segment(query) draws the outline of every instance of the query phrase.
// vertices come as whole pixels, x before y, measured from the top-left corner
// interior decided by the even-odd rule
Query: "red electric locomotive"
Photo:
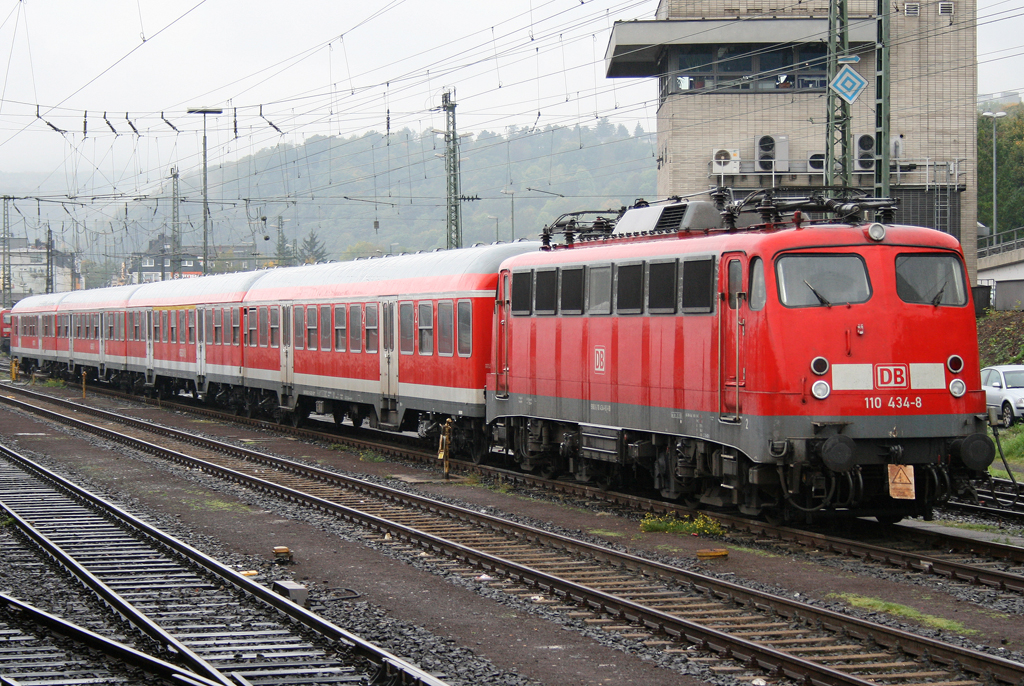
[[[995,454],[985,426],[974,316],[962,255],[954,238],[930,229],[860,221],[863,210],[892,210],[889,201],[861,199],[846,203],[820,198],[775,199],[767,192],[733,205],[677,201],[614,213],[576,213],[545,229],[544,240],[214,277],[26,299],[15,307],[14,352],[26,370],[39,366],[161,393],[189,390],[210,402],[298,422],[313,411],[433,438],[445,418],[453,419],[455,448],[477,461],[500,455],[526,469],[572,474],[579,480],[657,489],[666,497],[788,518],[842,510],[889,520],[922,514],[984,473]],[[845,220],[827,224],[805,223],[801,211],[835,211]],[[749,209],[756,206],[762,220],[743,229]]]

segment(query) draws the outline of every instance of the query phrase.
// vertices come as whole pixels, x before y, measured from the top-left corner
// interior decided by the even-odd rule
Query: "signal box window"
[[[294,348],[303,350],[304,346],[305,336],[303,332],[305,331],[305,314],[304,307],[300,305],[295,305],[293,311]]]
[[[897,293],[904,302],[921,304],[957,306],[967,305],[967,298],[963,272],[960,261],[952,255],[944,254],[904,254],[897,256],[895,263]]]
[[[751,260],[749,270],[749,285],[748,289],[749,305],[750,309],[755,311],[760,310],[764,307],[767,297],[766,291],[763,260],[755,257]]]
[[[334,308],[335,344],[335,350],[343,352],[347,349],[347,343],[346,339],[347,333],[347,310],[345,305],[338,305]]]
[[[320,306],[320,349],[326,351],[331,351],[332,330],[331,323],[331,307],[326,305]]]
[[[430,302],[419,303],[418,310],[418,331],[419,335],[418,342],[419,353],[422,355],[433,355],[433,306]],[[527,302],[527,313],[529,306]]]
[[[589,293],[588,314],[611,314],[611,266],[602,267],[592,267],[588,269],[589,285]]]
[[[366,304],[365,340],[366,344],[365,352],[370,353],[377,353],[379,342],[378,317],[378,306],[375,304]]]
[[[453,354],[454,344],[454,314],[453,303],[450,301],[439,301],[437,307],[437,349],[439,355],[450,356]]]
[[[559,311],[563,314],[583,314],[584,292],[583,267],[577,268],[564,268],[560,270],[561,284]]]
[[[782,256],[776,263],[776,269],[780,300],[786,307],[829,307],[833,305],[863,303],[871,297],[871,289],[865,264],[858,255],[824,254],[798,254]]]
[[[513,273],[511,307],[512,313],[516,315],[529,315],[531,312],[532,288],[532,283],[533,273],[529,271]]]
[[[699,259],[684,261],[682,271],[682,311],[692,313],[707,313],[713,311],[714,275],[714,258]]]
[[[415,347],[416,332],[414,317],[414,312],[413,303],[409,302],[404,302],[399,304],[399,348],[401,353],[406,354],[413,354]]]
[[[643,264],[634,265],[619,265],[617,270],[616,305],[617,312],[621,314],[634,314],[642,312],[643,294]]]
[[[361,352],[362,319],[362,306],[357,304],[350,305],[349,349],[352,352]]]
[[[651,263],[648,267],[648,290],[647,305],[649,313],[675,313],[677,300],[677,262],[673,260],[669,262],[659,262]]]
[[[459,301],[457,308],[458,346],[458,354],[461,356],[470,356],[472,351],[472,303],[469,301]]]
[[[557,298],[557,271],[552,270],[536,271],[535,298],[535,306],[534,310],[536,314],[555,315]]]

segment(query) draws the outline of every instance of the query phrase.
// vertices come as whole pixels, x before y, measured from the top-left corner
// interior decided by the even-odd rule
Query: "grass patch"
[[[225,501],[213,498],[207,499],[186,501],[192,509],[201,510],[199,509],[221,512],[235,512],[246,513],[250,511],[249,506],[243,503]]]
[[[507,495],[513,491],[513,484],[505,482],[501,482],[493,485],[487,489],[500,494]]]
[[[5,517],[7,518],[0,519],[0,527],[6,527],[10,526],[14,523],[14,519],[10,517]]]
[[[462,484],[469,486],[476,487],[481,486],[481,482],[480,478],[478,474],[470,474],[463,478]]]
[[[751,548],[743,546],[729,545],[728,548],[736,551],[750,554],[762,557],[771,558],[778,558],[783,556],[775,554],[765,550],[755,548]]]
[[[1000,527],[995,525],[947,520],[940,519],[935,522],[947,527],[997,534],[1006,535],[1007,531],[1005,527]]]
[[[931,628],[954,632],[965,635],[977,634],[978,632],[967,628],[959,622],[925,614],[913,608],[900,604],[848,593],[830,594],[826,598],[838,598],[857,608],[883,613],[902,618],[913,620]]]
[[[624,536],[621,533],[607,530],[599,529],[588,530],[588,533],[593,535],[607,537],[620,537]]]
[[[640,523],[640,529],[644,532],[658,532],[693,535],[721,536],[725,534],[725,530],[719,522],[701,513],[693,516],[688,516],[682,519],[677,518],[674,513],[663,515],[656,515],[648,512]]]
[[[358,453],[360,462],[382,463],[386,461],[386,458],[373,450],[362,450]]]
[[[43,382],[42,386],[48,388],[66,388],[66,383],[61,379],[55,379],[51,378]]]

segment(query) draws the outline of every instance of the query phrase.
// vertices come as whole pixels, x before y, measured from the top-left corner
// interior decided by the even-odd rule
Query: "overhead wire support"
[[[40,111],[40,107],[41,106],[37,105],[37,118],[48,126],[56,132],[62,135],[66,134],[67,132],[41,117]]]
[[[270,126],[280,134],[284,135],[282,130],[279,128],[272,122],[263,115],[262,106],[260,104],[259,112],[259,116],[265,120]]]
[[[877,0],[876,13],[875,88],[875,146],[874,193],[875,197],[889,197],[890,189],[890,26],[891,9],[888,0]]]
[[[103,117],[104,121],[105,121],[112,132],[118,137],[119,133],[111,123],[107,117],[107,113],[104,111]]]
[[[161,119],[176,133],[180,133],[180,132],[170,121],[166,119],[163,112],[161,112]]]
[[[2,307],[5,309],[10,308],[12,304],[12,289],[11,266],[10,241],[10,219],[9,208],[12,197],[4,195],[3,198],[3,216],[2,237],[0,237],[0,242],[2,242],[2,258],[3,262],[2,267],[3,271],[2,276]]]
[[[847,187],[851,185],[851,174],[853,163],[851,140],[850,105],[830,86],[827,90],[827,108],[825,178],[825,186],[841,185]],[[849,57],[849,21],[847,0],[829,0],[829,31],[827,63],[827,82],[831,84],[840,71],[839,57]],[[839,179],[836,179],[836,166],[839,166]],[[837,159],[836,152],[837,144],[841,150]]]
[[[446,209],[446,248],[451,249],[462,247],[460,175],[459,140],[456,129],[455,109],[457,105],[452,98],[452,92],[446,91],[442,94],[442,105],[446,118],[445,141],[445,151],[444,155],[446,176]]]
[[[124,117],[129,125],[137,137],[141,137],[141,135],[135,126],[130,120],[127,111]]]

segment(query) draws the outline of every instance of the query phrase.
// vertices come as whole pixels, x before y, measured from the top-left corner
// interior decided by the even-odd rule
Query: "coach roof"
[[[143,285],[132,296],[127,304],[128,308],[229,303],[239,303],[251,285],[267,273],[266,271],[250,271],[155,282]]]

